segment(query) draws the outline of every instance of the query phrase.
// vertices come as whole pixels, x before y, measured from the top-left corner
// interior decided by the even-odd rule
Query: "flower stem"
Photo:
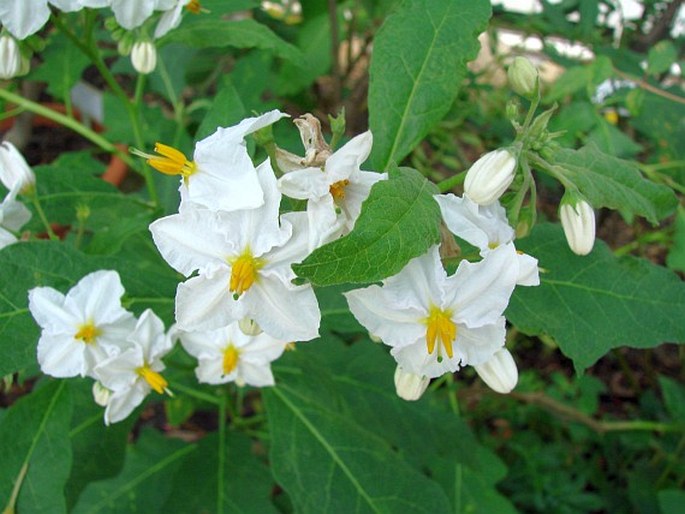
[[[30,198],[35,209],[45,228],[48,235],[51,240],[57,240],[59,239],[52,229],[49,221],[43,209],[38,196],[37,192],[33,191],[30,195]]]
[[[201,392],[203,391],[198,391],[190,387],[178,383],[174,383],[172,389],[174,390],[203,401],[216,405],[220,406],[222,402],[222,399],[207,393]]]
[[[459,185],[463,184],[466,175],[465,171],[457,174],[447,179],[438,182],[437,187],[441,193],[445,193],[451,190],[455,187]]]

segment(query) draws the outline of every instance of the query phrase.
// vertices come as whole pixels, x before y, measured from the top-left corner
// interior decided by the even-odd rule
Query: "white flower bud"
[[[505,348],[501,348],[487,361],[483,364],[474,366],[476,371],[482,380],[494,391],[503,394],[511,392],[518,382],[518,371],[514,360],[510,352]]]
[[[401,398],[408,401],[414,401],[419,399],[425,391],[430,381],[430,379],[424,376],[420,376],[403,370],[400,366],[397,366],[394,376],[394,379],[397,395]]]
[[[515,177],[516,159],[509,150],[500,149],[485,154],[474,163],[468,171],[465,178],[464,187],[465,194],[474,202],[480,205],[488,205],[495,202],[506,190],[511,184]]]
[[[580,199],[574,198],[575,195],[570,195],[566,194],[562,199],[559,211],[559,215],[569,247],[572,251],[578,255],[586,255],[590,253],[593,247],[595,238],[595,216],[592,208],[587,201]]]
[[[21,74],[22,68],[22,59],[18,44],[12,36],[6,34],[1,36],[0,37],[0,79],[11,79]]]
[[[508,77],[510,85],[515,92],[521,96],[528,97],[532,95],[536,89],[538,81],[538,72],[534,65],[525,57],[517,56],[508,69]]]
[[[95,403],[103,407],[106,407],[108,403],[112,393],[112,391],[104,386],[100,381],[94,381],[92,388],[92,392]]]
[[[155,69],[157,60],[157,54],[156,49],[153,43],[149,41],[138,41],[133,46],[131,50],[131,61],[135,70],[142,74],[149,74]]]
[[[0,144],[0,180],[5,187],[14,193],[28,193],[35,185],[36,178],[34,173],[21,154],[12,143],[6,141]]]
[[[259,325],[251,318],[246,317],[239,320],[239,328],[245,335],[254,336],[261,334],[263,332]]]

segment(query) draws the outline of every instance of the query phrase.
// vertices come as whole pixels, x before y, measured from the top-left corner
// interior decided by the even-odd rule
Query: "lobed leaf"
[[[322,286],[346,283],[366,283],[380,280],[399,272],[409,260],[425,253],[430,246],[440,242],[440,211],[432,196],[438,193],[437,188],[412,168],[395,168],[389,172],[389,180],[375,183],[352,232],[345,237],[318,248],[301,263],[292,266],[299,277],[308,278],[313,284]]]
[[[577,256],[568,249],[561,227],[554,225],[547,224],[537,226],[530,237],[517,243],[519,249],[536,257],[542,270],[540,287],[517,287],[506,313],[507,318],[522,331],[531,335],[548,334],[557,341],[562,352],[573,361],[577,371],[581,372],[615,347],[624,346],[651,348],[665,342],[685,342],[685,326],[682,322],[682,313],[685,309],[685,284],[673,272],[642,259],[631,257],[616,258],[604,243],[598,240],[592,253],[584,257]]]
[[[374,135],[374,147],[370,158],[374,169],[386,170],[392,162],[400,162],[448,111],[457,95],[460,85],[466,74],[466,63],[476,57],[479,48],[478,35],[483,32],[491,13],[490,3],[483,0],[406,0],[393,15],[388,16],[375,38],[369,78],[369,126]]]

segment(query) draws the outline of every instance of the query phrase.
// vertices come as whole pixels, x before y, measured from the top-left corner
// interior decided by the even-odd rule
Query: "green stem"
[[[445,193],[451,191],[455,187],[459,185],[463,184],[466,174],[465,170],[447,179],[441,181],[437,183],[437,187],[441,193]]]
[[[219,460],[217,474],[217,514],[223,514],[224,508],[224,501],[225,487],[224,485],[226,453],[226,423],[227,413],[226,409],[227,399],[227,395],[223,393],[219,407],[219,437],[218,460]]]
[[[574,183],[569,180],[565,175],[565,170],[559,166],[551,164],[544,159],[533,152],[528,152],[528,158],[539,170],[547,173],[560,182],[567,190],[576,191],[577,189]]]
[[[37,194],[35,191],[29,195],[30,196],[32,203],[42,222],[50,239],[53,240],[59,240],[59,239],[52,229],[49,221],[43,209]]]
[[[533,120],[534,116],[539,104],[541,99],[541,95],[539,85],[536,89],[535,95],[531,102],[530,106],[523,125],[521,129],[521,133],[525,136],[527,133]]]
[[[161,56],[158,56],[158,61],[157,68],[164,84],[167,95],[172,105],[174,112],[174,119],[176,123],[176,130],[175,132],[172,147],[178,147],[183,131],[184,105],[179,99],[174,91],[172,82],[165,64],[161,58]]]
[[[178,383],[171,385],[171,389],[206,402],[210,403],[221,406],[222,400],[217,397],[201,391],[198,391],[190,387]]]

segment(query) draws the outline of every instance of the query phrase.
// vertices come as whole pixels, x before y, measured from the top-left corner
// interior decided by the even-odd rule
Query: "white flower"
[[[195,14],[198,14],[203,11],[200,2],[197,0],[176,0],[176,4],[162,14],[155,30],[154,35],[155,39],[161,38],[171,30],[175,28],[180,24],[182,16],[182,12],[184,8],[189,11]]]
[[[174,6],[176,0],[80,0],[82,6],[96,8],[111,7],[117,22],[120,26],[128,30],[131,30],[140,26],[152,15],[155,10],[167,11]]]
[[[502,245],[513,244],[515,231],[509,226],[504,208],[497,201],[487,206],[480,206],[466,196],[460,198],[452,194],[433,195],[440,207],[443,219],[447,227],[452,233],[476,247],[480,250],[480,255],[484,257],[494,249]],[[517,285],[534,286],[539,285],[538,260],[524,253],[517,252],[511,264],[517,267]]]
[[[13,193],[21,193],[26,192],[34,187],[36,179],[34,173],[27,163],[22,155],[12,143],[6,141],[0,144],[0,180],[7,189]]]
[[[23,225],[29,221],[31,217],[31,212],[20,202],[14,200],[14,194],[10,193],[0,205],[0,249],[16,242],[18,238],[12,233],[19,231]]]
[[[16,41],[12,36],[6,34],[0,35],[0,79],[7,80],[19,76],[22,70],[22,58],[18,43]]]
[[[394,381],[397,395],[401,398],[408,401],[416,401],[421,397],[427,388],[430,382],[429,378],[404,371],[398,364],[394,376]]]
[[[133,153],[147,159],[148,164],[165,174],[181,176],[180,192],[182,204],[190,202],[215,210],[229,211],[255,208],[263,205],[263,194],[244,140],[245,136],[277,121],[287,115],[277,110],[273,110],[259,117],[247,118],[237,125],[226,128],[218,128],[216,132],[196,144],[192,162],[187,160],[183,152],[157,142],[154,150],[161,155],[156,156],[137,151]]]
[[[307,256],[307,226],[305,213],[287,213],[279,220],[280,194],[277,189],[275,177],[268,160],[258,167],[257,174],[264,192],[264,205],[258,208],[231,212],[216,212],[188,206],[179,213],[156,221],[150,227],[154,241],[165,260],[178,271],[189,277],[197,269],[198,275],[179,285],[176,298],[176,317],[180,330],[209,330],[219,328],[246,317],[253,319],[267,334],[280,339],[292,341],[305,341],[317,337],[320,320],[320,311],[311,286],[294,286],[290,281],[296,277],[290,266]]]
[[[454,371],[465,365],[478,365],[484,363],[505,343],[505,320],[502,314],[508,303],[516,281],[516,270],[510,264],[514,250],[511,245],[504,245],[494,250],[478,263],[461,262],[456,272],[448,277],[441,264],[437,246],[431,247],[427,254],[413,259],[396,275],[384,280],[382,286],[375,285],[345,293],[351,312],[364,327],[392,348],[391,353],[405,372],[432,378]]]
[[[120,298],[125,293],[118,274],[114,271],[101,271],[86,275],[65,295],[50,287],[39,287],[29,290],[29,310],[42,329],[37,349],[38,361],[43,372],[55,377],[92,376],[92,369],[104,359],[119,352],[126,339],[135,325],[135,317],[121,306]]]
[[[573,252],[581,256],[589,254],[594,246],[595,236],[595,218],[594,211],[588,202],[573,195],[566,194],[562,199],[559,211],[559,215],[566,238],[569,246]]]
[[[131,62],[134,68],[138,73],[145,74],[149,74],[155,69],[157,62],[157,52],[154,44],[149,41],[139,41],[133,44],[131,52]]]
[[[279,188],[284,195],[297,199],[308,200],[307,213],[310,224],[310,251],[319,246],[351,231],[360,213],[363,201],[368,197],[371,187],[377,182],[387,178],[387,174],[361,171],[360,166],[367,158],[371,150],[373,140],[371,131],[367,131],[355,137],[337,151],[328,157],[323,168],[313,167],[290,171],[279,179]]]
[[[465,194],[473,201],[481,205],[488,205],[498,200],[511,184],[515,176],[516,164],[516,159],[508,149],[500,149],[485,154],[476,161],[467,172],[464,184]]]
[[[104,387],[110,390],[111,394],[107,400],[104,418],[107,425],[123,420],[137,407],[153,389],[160,394],[168,392],[168,383],[160,373],[166,368],[161,360],[173,347],[172,339],[165,331],[163,323],[150,309],[143,312],[134,329],[126,341],[129,345],[125,350],[99,363],[94,369],[94,375]]]
[[[61,10],[69,12],[80,10],[82,6],[79,0],[45,0],[0,0],[0,24],[4,26],[17,39],[22,40],[40,30],[49,19],[50,13],[49,3]]]
[[[489,360],[482,364],[475,366],[475,370],[483,381],[494,391],[503,394],[511,392],[516,385],[518,380],[518,371],[514,360],[510,352],[505,348],[500,348]]]
[[[181,342],[186,351],[198,359],[198,365],[195,371],[199,382],[213,384],[233,382],[240,386],[247,385],[258,387],[274,385],[274,378],[269,364],[280,356],[287,346],[287,341],[276,339],[264,333],[256,335],[247,335],[240,328],[237,321],[226,327],[211,331],[193,332],[178,332]]]

